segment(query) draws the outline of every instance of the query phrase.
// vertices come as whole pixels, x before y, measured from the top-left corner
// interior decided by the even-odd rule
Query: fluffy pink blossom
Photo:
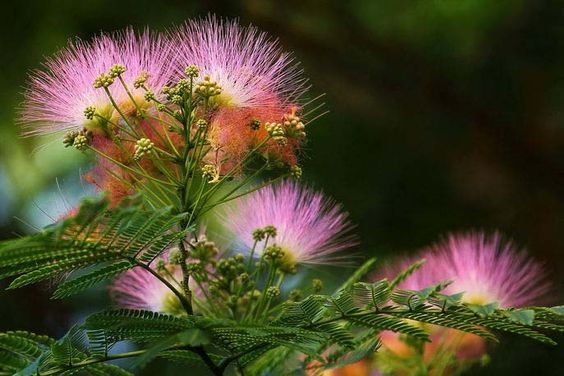
[[[223,88],[219,99],[222,103],[238,107],[264,108],[273,106],[283,108],[295,103],[307,89],[307,83],[290,54],[282,51],[277,41],[272,39],[265,33],[252,26],[243,27],[236,21],[223,20],[211,15],[204,19],[187,22],[172,32],[173,43],[178,47],[177,68],[178,79],[184,75],[184,68],[189,65],[196,65],[200,70],[200,76],[208,75]]]
[[[506,240],[498,233],[487,235],[482,232],[468,232],[470,233],[453,234],[413,256],[387,268],[374,279],[379,279],[383,277],[393,278],[400,272],[416,261],[426,258],[426,263],[399,286],[413,290],[419,290],[447,280],[454,281],[442,292],[447,294],[464,293],[462,301],[474,304],[483,304],[497,302],[503,308],[528,305],[539,300],[548,290],[541,265],[531,259],[511,242]],[[486,342],[476,335],[431,325],[430,334],[432,342],[424,345],[424,360],[429,363],[441,349],[451,349],[459,359],[478,359],[486,350]],[[400,339],[396,333],[385,331],[380,336],[385,348],[399,356],[406,357],[413,356],[413,349]]]
[[[102,88],[98,89],[94,88],[93,83],[100,74],[108,72],[109,68],[116,64],[124,65],[126,69],[122,76],[133,95],[138,101],[143,101],[143,88],[135,89],[133,85],[136,78],[145,73],[148,73],[147,86],[157,94],[170,78],[172,70],[171,46],[167,38],[147,32],[139,34],[130,29],[120,32],[100,35],[89,42],[78,40],[69,42],[68,46],[47,60],[44,69],[33,72],[26,92],[21,117],[27,135],[44,134],[68,130],[80,130],[84,125],[91,128],[94,124],[85,118],[84,111],[88,106],[93,106],[107,118],[112,118],[115,114],[107,95]],[[117,80],[109,88],[118,105],[124,106],[125,111],[134,107],[122,85]]]
[[[288,254],[293,262],[307,264],[322,264],[338,262],[339,258],[335,254],[356,244],[356,238],[349,233],[352,227],[347,215],[340,206],[321,194],[310,189],[301,187],[296,182],[286,181],[281,183],[269,186],[241,198],[227,208],[221,218],[225,227],[235,235],[237,246],[243,251],[248,252],[254,244],[253,233],[255,229],[271,225],[277,229],[277,236],[268,243],[278,245]],[[260,242],[255,248],[259,256],[264,244]]]
[[[119,307],[144,310],[174,314],[181,311],[181,305],[179,300],[167,286],[148,271],[140,267],[136,267],[126,272],[116,279],[110,287],[110,295],[112,299]],[[168,281],[176,287],[179,288],[175,281],[182,281],[181,269],[175,265],[170,276],[164,276]]]
[[[545,280],[542,266],[527,256],[524,252],[519,250],[512,242],[504,240],[498,232],[489,236],[481,232],[469,232],[471,233],[454,234],[422,251],[414,257],[402,261],[398,264],[387,269],[384,274],[391,277],[418,259],[426,259],[426,263],[416,272],[399,286],[403,288],[419,290],[446,280],[453,280],[452,284],[445,289],[444,293],[450,294],[464,292],[463,300],[472,303],[488,303],[496,301],[502,307],[517,307],[533,303],[543,296],[548,290],[548,285]]]

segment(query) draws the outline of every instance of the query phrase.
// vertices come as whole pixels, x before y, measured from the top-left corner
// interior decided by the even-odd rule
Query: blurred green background
[[[309,129],[310,140],[304,165],[305,179],[343,203],[357,224],[362,243],[358,253],[388,257],[417,250],[449,231],[480,228],[504,231],[546,264],[554,285],[553,304],[562,303],[564,252],[564,6],[560,1],[480,0],[361,0],[339,1],[304,0],[268,1],[191,1],[30,0],[3,2],[4,21],[0,24],[1,69],[0,80],[0,239],[26,233],[60,215],[90,189],[80,182],[80,169],[87,166],[77,153],[63,149],[59,141],[21,139],[15,119],[27,73],[74,36],[87,39],[103,30],[108,31],[126,27],[163,29],[188,18],[212,12],[254,24],[276,36],[301,62],[317,93],[325,93],[329,113]],[[103,290],[62,302],[49,301],[49,285],[0,293],[0,331],[19,328],[59,336],[82,315],[102,307],[106,295]],[[551,348],[511,336],[494,349],[490,367],[472,370],[472,374],[563,375],[563,346]],[[165,373],[155,365],[144,372],[149,375]]]

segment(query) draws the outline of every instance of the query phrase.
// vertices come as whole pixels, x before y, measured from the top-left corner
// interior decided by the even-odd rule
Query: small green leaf
[[[533,310],[527,309],[518,309],[514,310],[510,310],[506,311],[506,313],[509,319],[524,325],[532,325],[534,321],[535,316],[535,312]]]
[[[177,334],[178,341],[183,344],[194,347],[203,346],[209,344],[211,340],[207,332],[201,329],[197,328],[192,328]]]
[[[498,307],[498,302],[494,302],[484,305],[468,304],[466,305],[471,311],[475,313],[479,316],[483,318],[484,318],[490,315],[495,312]]]
[[[564,305],[559,306],[551,307],[550,310],[551,311],[556,314],[564,316]]]

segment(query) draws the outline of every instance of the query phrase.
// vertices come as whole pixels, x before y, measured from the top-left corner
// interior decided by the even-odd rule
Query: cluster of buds
[[[217,264],[216,270],[219,276],[225,281],[229,283],[240,277],[241,274],[246,273],[245,260],[242,254],[235,255],[237,256],[221,259],[219,260]]]
[[[147,90],[144,95],[145,100],[148,102],[154,101],[156,98],[154,92],[151,90]]]
[[[302,175],[302,169],[298,165],[294,165],[290,167],[290,174],[293,178],[297,180],[301,179]]]
[[[96,88],[106,88],[112,85],[114,81],[114,77],[108,74],[103,73],[98,76],[95,80],[93,84],[95,89]]]
[[[118,77],[126,71],[126,67],[124,65],[118,64],[114,64],[109,70],[108,75],[114,78],[116,78]]]
[[[93,120],[96,112],[96,108],[93,106],[88,106],[84,111],[84,116],[89,120]]]
[[[116,64],[111,67],[107,73],[103,73],[98,76],[95,80],[93,84],[95,88],[106,88],[110,86],[114,83],[115,78],[119,77],[120,75],[126,71],[125,66],[120,64]]]
[[[185,68],[185,74],[189,77],[194,78],[198,77],[199,73],[199,69],[197,66],[193,65],[189,65],[189,66]]]
[[[254,240],[258,242],[263,240],[268,236],[274,238],[277,234],[277,230],[275,226],[269,225],[262,228],[258,228],[253,231],[252,235]]]
[[[268,299],[274,299],[280,296],[281,291],[279,290],[281,289],[275,286],[271,286],[266,290],[265,295]]]
[[[196,124],[199,129],[205,129],[208,125],[208,121],[204,119],[201,119],[197,120]]]
[[[281,146],[286,146],[288,141],[285,135],[284,129],[280,123],[272,123],[268,122],[266,123],[265,124],[265,128],[269,135]]]
[[[202,167],[202,176],[210,183],[217,183],[219,180],[220,175],[219,170],[216,165],[208,164]]]
[[[189,257],[193,259],[199,260],[202,264],[210,264],[214,266],[216,262],[216,259],[219,253],[219,250],[215,243],[211,241],[208,241],[205,237],[198,240],[191,241],[191,249],[189,252]]]
[[[92,140],[93,135],[91,131],[84,129],[80,131],[70,131],[66,133],[63,139],[63,144],[67,147],[72,146],[81,151],[85,150]]]
[[[261,123],[259,120],[255,119],[253,119],[250,124],[250,128],[255,131],[260,129]]]
[[[188,274],[196,280],[198,280],[198,281],[207,279],[207,274],[206,274],[204,269],[203,264],[196,262],[192,262],[187,264],[186,268],[188,272]]]
[[[282,248],[276,245],[274,245],[267,247],[264,251],[263,256],[264,260],[271,262],[276,265],[279,261],[283,259],[286,253],[282,250]]]
[[[186,261],[185,257],[183,255],[179,250],[174,250],[176,251],[172,251],[169,256],[169,262],[174,265],[181,265],[185,263]]]
[[[134,81],[133,84],[134,88],[138,89],[140,88],[144,88],[149,76],[150,75],[146,72],[142,72]]]
[[[209,97],[215,96],[221,94],[223,88],[215,81],[213,81],[209,75],[205,75],[203,81],[197,84],[194,90],[194,92],[204,98]]]
[[[286,131],[286,135],[291,138],[302,139],[300,138],[305,138],[306,135],[305,130],[305,126],[298,116],[293,112],[289,114],[285,114],[283,118],[283,125]]]
[[[141,138],[136,142],[134,154],[133,158],[137,161],[139,160],[145,155],[153,151],[155,146],[154,144],[150,139],[146,138]]]
[[[172,103],[179,105],[183,104],[186,85],[185,79],[180,79],[176,86],[172,87],[166,86],[163,87],[162,92],[167,100]]]

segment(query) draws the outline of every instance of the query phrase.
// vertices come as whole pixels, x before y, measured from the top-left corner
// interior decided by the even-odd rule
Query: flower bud
[[[320,293],[323,288],[323,282],[319,279],[313,279],[312,282],[312,288],[315,294],[316,293]]]
[[[292,177],[293,178],[297,180],[301,179],[302,175],[302,171],[301,167],[297,166],[298,165],[294,165],[290,167],[290,174]]]
[[[115,79],[111,76],[106,74],[100,74],[95,80],[93,84],[95,89],[96,88],[106,88],[112,85]]]
[[[152,152],[154,148],[154,144],[150,139],[146,138],[141,138],[136,142],[134,154],[133,158],[137,161],[141,159],[142,157],[148,153]]]
[[[115,78],[119,76],[126,71],[126,67],[124,65],[118,64],[116,64],[112,66],[109,71],[109,76]]]
[[[84,114],[87,120],[93,120],[94,116],[95,116],[96,108],[93,106],[89,106],[84,110]]]
[[[189,66],[185,68],[185,72],[188,77],[195,78],[199,75],[199,69],[197,66],[193,65],[189,65]]]
[[[266,292],[266,297],[270,299],[274,299],[281,295],[279,294],[281,293],[279,288],[275,286],[272,286],[268,288]]]

